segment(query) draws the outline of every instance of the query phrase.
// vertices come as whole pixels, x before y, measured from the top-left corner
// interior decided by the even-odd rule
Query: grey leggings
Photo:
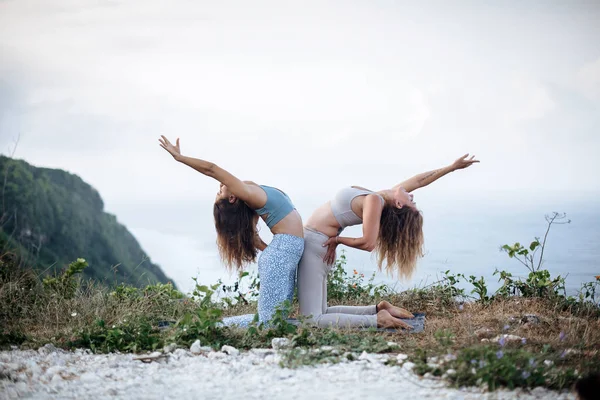
[[[377,327],[376,306],[341,306],[327,307],[327,279],[331,266],[326,265],[323,260],[327,248],[322,246],[328,239],[327,235],[305,227],[304,231],[305,247],[298,269],[298,295],[300,306],[300,314],[312,317],[308,320],[320,327],[327,327],[331,326],[348,328],[353,327]]]

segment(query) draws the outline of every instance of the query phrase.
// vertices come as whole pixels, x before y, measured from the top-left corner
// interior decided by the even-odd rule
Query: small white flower
[[[124,322],[127,322],[126,318],[125,320],[124,318]]]
[[[76,317],[77,316],[77,312],[75,312],[71,313],[72,318],[73,317]]]
[[[187,328],[184,328],[183,331],[186,332],[187,330]]]
[[[112,325],[113,330],[115,327],[115,325]]]

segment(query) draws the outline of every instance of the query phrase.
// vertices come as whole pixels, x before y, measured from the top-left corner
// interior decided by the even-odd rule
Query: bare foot
[[[392,328],[401,329],[399,328],[408,329],[413,329],[411,326],[402,321],[398,319],[393,317],[387,310],[382,310],[377,313],[377,323],[378,327],[383,328]]]
[[[393,317],[400,318],[405,318],[411,319],[409,318],[414,318],[414,315],[407,310],[399,307],[394,306],[390,303],[386,301],[381,301],[377,306],[378,310],[385,310],[389,312]]]

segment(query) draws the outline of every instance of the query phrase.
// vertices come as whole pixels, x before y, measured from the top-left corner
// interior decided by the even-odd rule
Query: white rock
[[[16,363],[2,363],[2,365],[0,365],[0,371],[4,371],[5,373],[10,372],[15,372],[21,368],[20,364]]]
[[[201,345],[200,340],[196,340],[191,346],[190,348],[190,352],[193,354],[197,355],[201,353]]]
[[[407,371],[412,371],[412,370],[415,366],[415,364],[407,361],[403,364],[402,369],[406,370]]]
[[[544,398],[548,395],[548,393],[547,389],[540,387],[535,387],[531,392],[531,394],[537,398],[543,399]]]
[[[273,338],[271,344],[273,349],[278,350],[283,349],[290,348],[292,344],[291,340],[287,338]]]
[[[38,349],[38,353],[42,355],[47,355],[51,353],[55,352],[58,350],[53,344],[49,343]]]
[[[490,340],[493,342],[494,342],[498,343],[502,337],[505,339],[506,343],[518,342],[522,342],[521,341],[523,338],[519,336],[507,334],[503,334],[497,336]]]
[[[576,349],[569,348],[564,351],[564,357],[568,357],[572,355],[576,355],[581,354],[581,351]]]
[[[455,360],[457,359],[456,355],[455,355],[451,353],[444,356],[444,361],[448,362],[451,361]]]
[[[250,353],[259,357],[262,358],[267,357],[265,356],[269,355],[275,354],[275,351],[272,349],[266,349],[258,348],[254,348],[249,351]]]
[[[446,399],[481,399],[488,398],[509,399],[525,397],[533,399],[529,392],[518,395],[518,391],[502,390],[492,394],[482,394],[481,386],[460,391],[442,386],[438,378],[428,374],[426,379],[419,380],[413,373],[415,366],[405,354],[390,355],[404,364],[402,369],[385,367],[380,361],[390,356],[385,354],[354,354],[353,360],[362,355],[363,361],[336,364],[307,366],[296,369],[280,368],[278,364],[285,353],[270,349],[254,349],[247,352],[240,352],[237,357],[228,356],[223,352],[211,352],[211,359],[204,357],[195,357],[186,349],[177,349],[168,357],[171,361],[165,364],[135,362],[133,354],[85,355],[81,352],[56,352],[58,358],[53,358],[51,365],[44,361],[46,356],[34,351],[0,352],[0,372],[14,370],[14,379],[25,379],[11,383],[8,379],[0,380],[0,398],[97,398],[123,398],[137,400],[162,396],[167,392],[169,397],[185,399],[197,397],[197,393],[202,393],[203,397],[230,400],[238,398],[256,399],[273,398],[282,398],[290,393],[299,400],[348,398],[365,398],[379,382],[387,384],[380,387],[382,398],[392,398],[400,393],[409,393],[413,398]],[[555,400],[567,397],[554,392],[538,390],[536,398]],[[449,369],[444,375],[450,379],[458,373]],[[319,350],[326,352],[330,350],[326,347]],[[49,370],[51,377],[44,373]],[[445,358],[443,353],[439,362]],[[33,371],[35,365],[38,372]]]
[[[27,364],[28,371],[28,375],[32,376],[30,377],[35,377],[41,375],[42,373],[41,367],[35,362],[30,360]]]
[[[80,376],[80,381],[86,381],[90,382],[95,381],[99,378],[98,377],[95,373],[90,372],[86,372]]]
[[[278,373],[278,378],[284,380],[282,379],[287,379],[293,376],[294,375],[293,371],[292,371],[288,369],[284,369]]]
[[[223,347],[222,345],[221,351],[231,356],[238,356],[240,352],[239,351],[239,350],[234,347],[228,345],[224,345]]]
[[[52,366],[46,370],[46,375],[48,376],[52,376],[56,374],[58,374],[63,371],[63,367],[61,366]]]
[[[272,354],[274,355],[267,355],[264,360],[266,364],[278,364],[281,360],[281,356],[277,354]]]
[[[320,350],[328,352],[330,352],[335,349],[334,348],[333,346],[322,346],[321,345]]]
[[[216,359],[214,360],[223,359],[227,357],[227,356],[228,355],[222,352],[210,352],[212,353],[208,353],[207,357],[210,359]]]
[[[167,354],[169,353],[173,353],[177,348],[178,347],[176,343],[172,343],[163,347],[163,353]]]
[[[390,342],[392,341],[388,342],[387,341],[387,345],[390,347],[397,347],[399,346],[398,343],[394,342]]]
[[[22,381],[20,382],[15,383],[15,388],[19,394],[23,395],[24,394],[28,392],[28,387],[26,383]]]
[[[378,362],[384,363],[389,360],[390,356],[389,354],[370,354],[371,362],[375,361]]]

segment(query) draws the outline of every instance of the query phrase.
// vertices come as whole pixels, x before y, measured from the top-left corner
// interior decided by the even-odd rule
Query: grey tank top
[[[352,187],[347,187],[340,190],[333,198],[330,203],[333,214],[341,228],[338,231],[338,235],[345,227],[362,224],[362,219],[352,211],[351,204],[353,199],[359,196],[364,196],[375,193],[371,191]],[[385,202],[383,198],[378,194],[383,206]]]

